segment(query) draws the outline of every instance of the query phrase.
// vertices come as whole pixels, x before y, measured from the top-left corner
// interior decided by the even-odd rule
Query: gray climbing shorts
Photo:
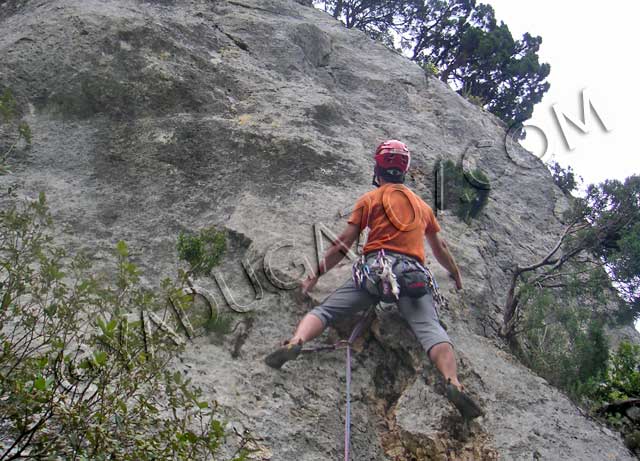
[[[409,325],[427,353],[434,345],[445,342],[451,344],[451,340],[440,323],[431,293],[418,298],[401,297],[397,303],[400,312]],[[365,310],[378,302],[377,298],[364,289],[356,288],[353,280],[349,279],[346,283],[331,294],[318,306],[309,312],[319,318],[325,327],[335,322]]]

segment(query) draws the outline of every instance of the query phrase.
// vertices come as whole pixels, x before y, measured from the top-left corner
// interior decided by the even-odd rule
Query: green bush
[[[18,104],[12,93],[9,89],[5,89],[0,96],[0,114],[2,117],[2,123],[6,126],[5,130],[9,133],[13,133],[8,146],[0,145],[0,175],[10,173],[10,168],[7,161],[11,155],[18,147],[22,140],[25,147],[30,147],[32,140],[31,128],[26,122],[19,120]]]
[[[489,188],[479,188],[477,183],[490,184],[486,175],[478,169],[474,170],[468,177],[463,170],[462,166],[456,164],[450,160],[441,160],[436,163],[437,190],[436,193],[436,205],[437,209],[445,209],[452,208],[456,216],[468,224],[473,219],[478,217],[488,200],[489,192]]]
[[[38,200],[26,206],[12,206],[0,213],[0,417],[4,423],[0,435],[0,455],[1,459],[184,460],[217,459],[224,436],[224,425],[218,418],[216,403],[203,399],[202,393],[178,372],[168,371],[171,362],[181,350],[181,343],[160,329],[151,328],[147,313],[166,308],[166,297],[182,291],[178,284],[166,279],[158,292],[141,287],[140,280],[141,271],[130,261],[128,246],[121,241],[117,246],[116,282],[112,284],[91,273],[91,261],[81,255],[71,258],[52,242],[51,219],[42,194]],[[241,450],[234,455],[236,460],[245,459],[247,451]],[[183,302],[186,298],[174,297],[174,302]]]
[[[208,227],[196,233],[180,233],[178,238],[177,245],[178,256],[189,265],[189,269],[182,273],[182,277],[190,287],[193,297],[197,294],[192,282],[192,278],[210,275],[212,269],[220,263],[227,247],[226,234],[215,227]],[[234,317],[227,313],[220,312],[206,300],[208,311],[211,315],[205,321],[203,327],[206,332],[212,334],[211,338],[212,342],[220,342],[223,336],[231,332],[233,328]]]
[[[461,94],[461,95],[470,102],[475,105],[479,107],[483,107],[487,104],[486,103],[482,97],[477,95],[472,94],[471,92],[466,92],[466,91]]]
[[[438,68],[434,63],[429,60],[425,60],[425,61],[419,63],[419,64],[428,76],[438,76],[440,72]]]
[[[593,380],[591,388],[588,392],[588,396],[594,400],[597,404],[611,403],[616,401],[634,398],[640,398],[640,345],[634,344],[627,342],[621,342],[615,354],[610,357],[606,371],[601,379]]]
[[[218,230],[214,227],[210,227],[202,230],[197,234],[180,232],[177,243],[178,256],[190,265],[190,275],[195,277],[205,275],[209,275],[212,269],[219,264],[226,250],[226,237],[224,232]]]
[[[633,399],[640,399],[640,345],[622,341],[615,353],[609,357],[607,368],[602,374],[591,379],[584,384],[581,389],[582,401],[590,407],[592,414],[605,423],[622,434],[628,448],[634,451],[636,455],[640,457],[640,425],[637,418],[631,416],[629,410],[638,404]]]
[[[205,324],[204,327],[207,332],[213,334],[212,338],[212,342],[220,342],[221,338],[233,330],[234,321],[234,317],[227,313],[220,313],[217,310]]]

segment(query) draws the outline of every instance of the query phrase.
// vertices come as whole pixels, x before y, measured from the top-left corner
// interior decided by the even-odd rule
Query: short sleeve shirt
[[[401,184],[386,184],[365,194],[358,199],[350,216],[348,222],[359,226],[361,231],[368,227],[369,231],[367,242],[363,250],[365,254],[382,249],[405,254],[416,258],[424,263],[425,256],[424,245],[425,234],[438,233],[440,229],[432,208],[407,187]]]

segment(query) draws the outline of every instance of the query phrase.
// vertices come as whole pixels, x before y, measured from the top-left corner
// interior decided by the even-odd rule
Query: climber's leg
[[[433,363],[443,376],[446,382],[446,393],[447,397],[459,411],[465,420],[471,420],[484,414],[480,407],[463,391],[463,387],[457,378],[456,359],[451,342],[446,332],[440,324],[431,293],[417,299],[407,298],[400,298],[399,307],[401,312],[409,324]]]
[[[320,335],[328,325],[366,309],[378,300],[366,291],[355,287],[354,282],[350,279],[325,299],[321,304],[310,311],[301,321],[298,325],[292,338],[285,342],[283,346],[268,356],[264,361],[273,368],[279,368],[287,361],[297,358],[302,348],[303,343],[310,341]]]
[[[454,386],[460,390],[463,389],[457,377],[456,362],[456,358],[451,344],[447,342],[441,342],[431,347],[428,352],[428,355],[430,359],[443,376],[446,382],[451,382]]]
[[[325,330],[325,323],[316,315],[312,313],[307,313],[300,322],[297,327],[293,336],[289,341],[291,343],[304,343],[312,340],[319,336]]]
[[[459,388],[461,387],[456,374],[456,360],[450,338],[440,323],[431,293],[418,298],[401,297],[398,304],[400,311],[409,324],[431,360],[447,382],[450,378],[452,384]]]

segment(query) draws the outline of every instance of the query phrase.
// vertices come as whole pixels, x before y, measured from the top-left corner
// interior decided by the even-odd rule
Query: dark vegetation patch
[[[208,52],[221,46],[218,36],[219,32],[213,28],[199,27],[191,31],[176,27],[169,33],[149,27],[143,26],[134,29],[122,30],[111,36],[102,39],[98,45],[101,52],[88,56],[72,56],[72,60],[86,63],[81,73],[74,67],[65,66],[64,61],[51,63],[58,69],[52,75],[46,76],[48,81],[38,96],[38,107],[51,110],[66,118],[87,118],[97,115],[106,115],[114,119],[128,119],[185,112],[200,113],[205,112],[222,114],[229,113],[229,96],[241,101],[246,92],[240,85],[234,73],[223,66],[215,66],[208,60]],[[192,41],[200,45],[194,50],[184,48],[179,44]],[[198,38],[185,36],[197,33]]]
[[[457,164],[450,160],[439,160],[435,165],[436,183],[436,209],[452,209],[458,218],[468,223],[473,219],[478,217],[488,200],[489,192],[489,180],[483,172],[477,169],[469,172],[464,171],[462,165]]]
[[[159,160],[173,165],[188,175],[215,177],[222,183],[234,188],[238,183],[247,186],[256,185],[264,192],[277,194],[308,181],[328,181],[334,184],[348,181],[352,177],[351,164],[342,157],[336,154],[316,151],[306,140],[298,137],[280,138],[265,134],[245,131],[209,122],[192,122],[179,128],[176,132],[176,142],[162,147],[158,153]]]

